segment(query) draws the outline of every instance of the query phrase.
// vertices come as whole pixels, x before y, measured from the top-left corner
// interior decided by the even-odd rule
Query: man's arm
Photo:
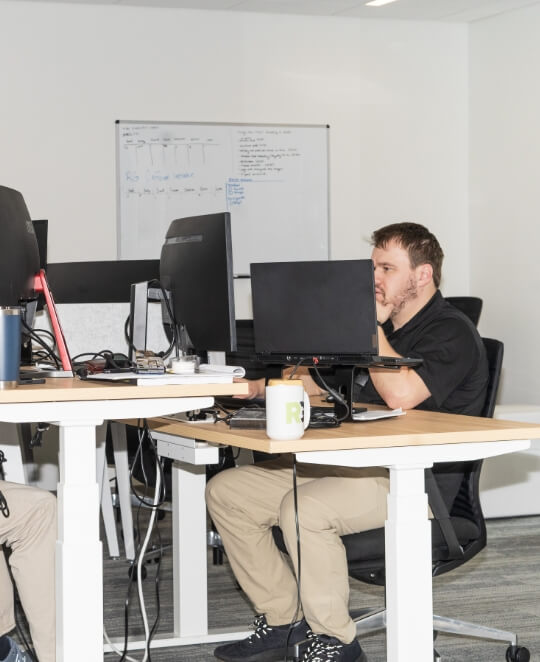
[[[326,393],[314,380],[311,376],[308,367],[304,366],[300,366],[295,370],[294,379],[301,379],[303,382],[305,392],[310,396],[320,396]],[[282,377],[286,380],[290,375],[294,369],[293,367],[287,367],[282,372]]]
[[[249,380],[236,378],[234,382],[247,382],[248,386],[248,394],[234,396],[235,398],[244,399],[261,399],[265,398],[265,379]],[[305,392],[310,396],[321,395],[326,392],[319,387],[310,375],[307,367],[301,366],[295,371],[294,378],[303,380]],[[293,370],[293,366],[282,370],[282,378],[287,379]]]
[[[369,368],[370,377],[375,388],[388,407],[392,409],[398,408],[409,409],[414,408],[429,397],[431,393],[422,379],[413,368],[401,367],[399,369],[379,368]],[[379,325],[378,331],[379,355],[398,357],[401,356],[392,348],[383,330]]]

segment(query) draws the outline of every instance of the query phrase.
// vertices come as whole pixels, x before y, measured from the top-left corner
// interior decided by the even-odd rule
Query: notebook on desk
[[[233,376],[225,373],[214,373],[204,372],[200,373],[180,374],[169,373],[161,374],[142,374],[134,372],[124,372],[114,373],[105,373],[89,374],[85,379],[92,381],[128,383],[140,386],[153,386],[174,385],[197,384],[208,384],[233,383]]]

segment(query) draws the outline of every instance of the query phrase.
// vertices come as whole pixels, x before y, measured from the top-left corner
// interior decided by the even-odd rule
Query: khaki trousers
[[[56,530],[56,498],[46,491],[18,484],[0,481],[0,488],[9,506],[10,514],[6,519],[0,512],[0,546],[5,545],[11,549],[9,560],[11,570],[30,628],[32,639],[40,662],[55,662],[55,552]],[[0,549],[0,636],[9,632],[15,627],[13,589],[4,556]]]
[[[206,494],[208,508],[213,521],[222,538],[229,561],[239,583],[251,601],[257,613],[265,614],[269,625],[282,625],[302,617],[302,610],[297,611],[297,540],[294,509],[292,461],[289,455],[277,460],[229,469],[218,474],[208,482]],[[316,465],[298,464],[297,474],[301,564],[300,592],[303,614],[314,632],[336,637],[347,644],[355,638],[355,625],[348,614],[349,584],[345,551],[340,536],[383,526],[385,520],[389,482],[387,471],[381,468],[357,469]],[[274,525],[280,525],[295,571],[274,543],[271,530]]]

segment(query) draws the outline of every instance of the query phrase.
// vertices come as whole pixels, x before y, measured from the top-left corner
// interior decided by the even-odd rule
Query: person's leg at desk
[[[0,481],[0,488],[7,507],[0,509],[0,546],[4,545],[10,550],[9,565],[28,621],[33,642],[39,662],[55,662],[55,555],[56,533],[56,498],[48,492],[23,485]],[[22,652],[8,635],[15,627],[13,589],[3,553],[0,549],[0,662],[30,662],[30,657]]]
[[[348,612],[349,590],[347,564],[341,535],[383,526],[386,515],[388,476],[384,469],[352,469],[299,464],[297,474],[301,555],[301,597],[303,612],[298,604],[296,576],[286,558],[275,545],[271,528],[278,524],[283,532],[286,545],[296,570],[297,537],[292,486],[292,470],[288,460],[279,460],[258,465],[239,467],[220,473],[209,482],[207,489],[207,502],[210,514],[221,536],[235,576],[260,616],[256,619],[254,636],[240,642],[219,646],[215,652],[216,658],[229,662],[244,660],[251,662],[283,659],[290,623],[297,623],[289,639],[289,645],[310,636],[310,643],[303,659],[327,659],[308,655],[333,654],[329,659],[356,662],[365,661],[365,656],[355,638],[355,626]]]

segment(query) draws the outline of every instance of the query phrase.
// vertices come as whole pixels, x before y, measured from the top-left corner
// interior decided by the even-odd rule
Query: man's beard
[[[414,279],[410,277],[408,284],[399,294],[394,297],[393,305],[393,309],[390,315],[390,319],[394,319],[403,309],[408,302],[418,297],[418,291],[416,283]]]

